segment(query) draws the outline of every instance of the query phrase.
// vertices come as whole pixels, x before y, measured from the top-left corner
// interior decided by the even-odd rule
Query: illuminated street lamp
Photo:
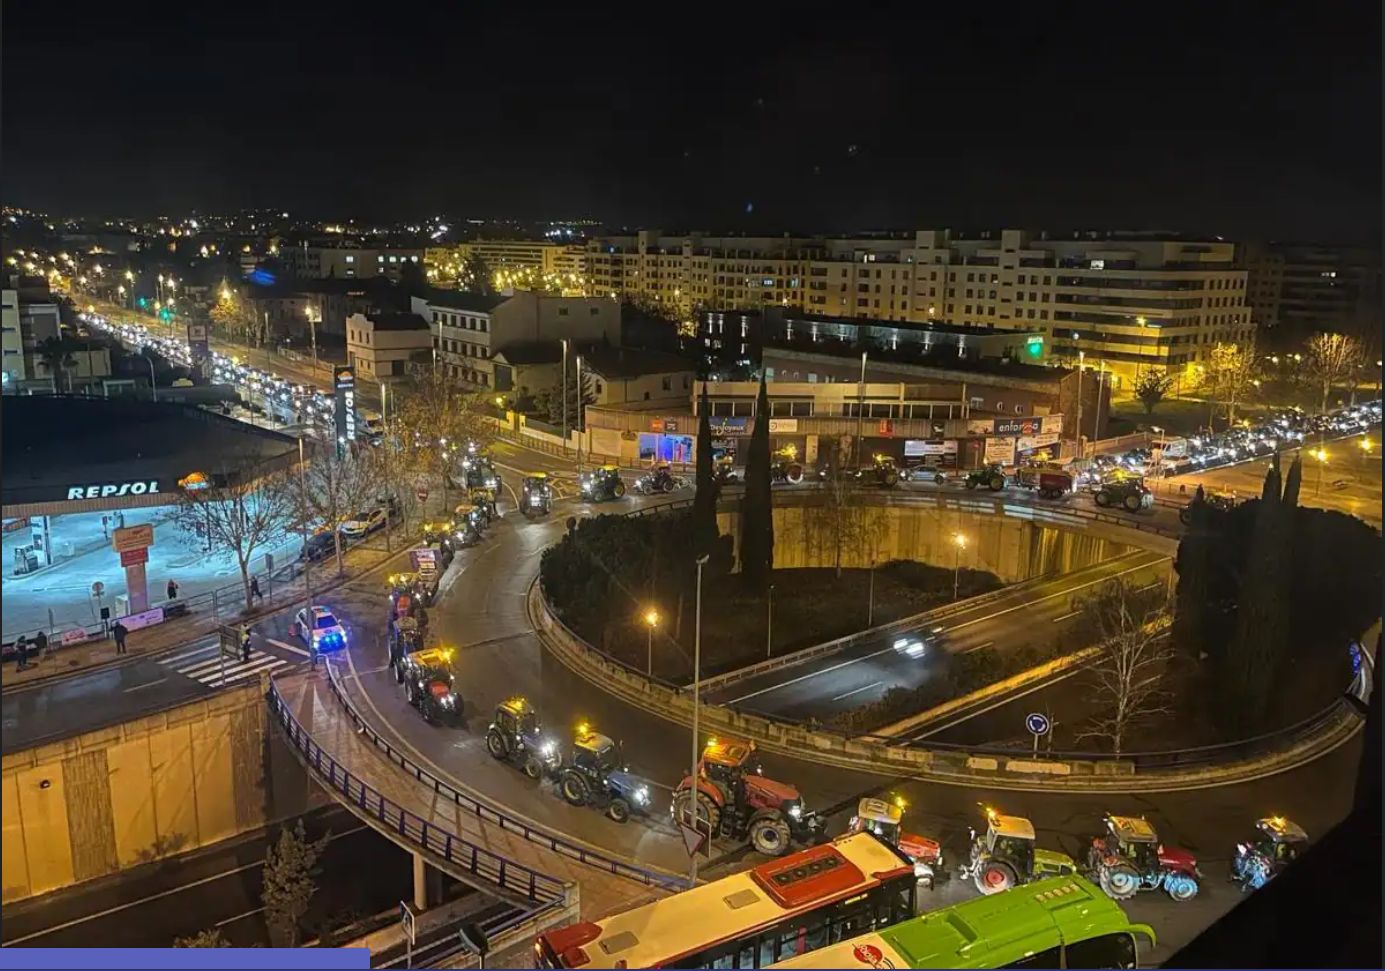
[[[967,539],[962,533],[956,533],[953,537],[953,541],[955,549],[954,578],[954,601],[959,600],[960,554],[967,544]]]
[[[654,632],[660,622],[660,616],[655,608],[650,607],[643,615],[643,620],[647,627],[647,676],[652,677],[652,644]]]
[[[1324,448],[1320,447],[1309,452],[1319,463],[1319,469],[1316,495],[1321,497],[1324,470],[1329,458],[1328,454]]]

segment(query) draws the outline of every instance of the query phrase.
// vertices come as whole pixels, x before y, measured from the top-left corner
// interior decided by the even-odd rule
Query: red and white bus
[[[581,922],[545,932],[534,943],[538,969],[606,968],[757,968],[911,918],[915,912],[917,883],[912,861],[871,833],[846,836],[596,922]]]

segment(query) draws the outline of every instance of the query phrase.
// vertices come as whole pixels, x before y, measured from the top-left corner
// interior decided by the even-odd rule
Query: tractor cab
[[[1012,861],[1020,873],[1031,873],[1034,868],[1036,834],[1032,823],[1028,818],[1005,815],[987,810],[988,827],[984,839],[984,845],[992,857]]]
[[[555,740],[545,733],[537,713],[528,700],[519,695],[497,704],[492,722],[487,731],[487,748],[492,757],[519,765],[527,775],[534,779],[558,772],[562,765],[562,755]]]
[[[425,636],[414,617],[401,617],[391,626],[389,640],[389,654],[391,666],[395,667],[398,681],[399,665],[405,656],[424,649]]]
[[[890,802],[875,798],[862,798],[858,804],[857,812],[848,825],[848,833],[870,832],[886,843],[896,847],[914,861],[916,877],[931,888],[942,866],[941,847],[937,841],[902,831],[902,821],[905,805],[900,797]]]
[[[516,696],[500,703],[497,707],[495,714],[495,726],[508,736],[523,738],[536,738],[541,734],[542,728],[536,711],[526,698]]]
[[[454,653],[451,648],[431,647],[404,653],[396,668],[396,675],[404,685],[406,698],[411,705],[419,709],[429,723],[458,721],[461,714],[461,703],[454,691],[455,676],[452,667]]]
[[[1284,817],[1278,816],[1257,820],[1256,827],[1264,836],[1258,841],[1259,849],[1281,866],[1293,861],[1306,849],[1308,838],[1306,831],[1296,823]]]
[[[699,765],[699,774],[719,784],[743,784],[745,775],[762,775],[762,770],[754,741],[710,737],[706,743]]]
[[[1154,827],[1145,818],[1108,815],[1106,819],[1108,831],[1115,844],[1115,852],[1133,862],[1138,868],[1153,870],[1159,867],[1159,840]]]
[[[523,493],[527,494],[533,492],[543,492],[549,489],[548,476],[546,472],[534,472],[524,476],[521,483]]]
[[[585,723],[578,727],[574,738],[573,765],[578,768],[595,776],[602,777],[613,771],[622,769],[620,747],[609,737],[590,729]]]

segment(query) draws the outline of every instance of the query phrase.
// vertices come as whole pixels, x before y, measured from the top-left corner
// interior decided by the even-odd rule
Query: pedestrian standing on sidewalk
[[[242,663],[249,663],[251,658],[252,644],[252,635],[249,627],[245,627],[243,631],[241,659]]]
[[[166,591],[168,600],[172,600],[176,599],[179,586],[177,582],[172,578],[170,578],[167,585]]]
[[[26,636],[21,633],[14,646],[17,653],[17,661],[16,670],[25,670],[28,666],[28,642]]]
[[[45,632],[40,629],[36,634],[34,640],[35,651],[40,659],[46,659],[51,656],[51,649],[49,640]]]
[[[118,619],[112,629],[112,633],[116,646],[116,654],[121,655],[127,653],[126,646],[126,637],[129,631]]]
[[[250,580],[250,594],[253,599],[258,600],[261,604],[263,601],[263,596],[260,589],[259,581],[257,576],[252,576]]]

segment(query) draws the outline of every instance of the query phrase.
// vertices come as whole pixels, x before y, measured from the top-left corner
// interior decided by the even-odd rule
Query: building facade
[[[837,238],[665,236],[651,230],[631,236],[594,238],[586,244],[590,291],[666,308],[669,313],[690,318],[695,308],[740,309],[793,308],[812,315],[1042,332],[1052,356],[1078,363],[1079,352],[1123,383],[1148,367],[1169,369],[1208,359],[1215,342],[1251,340],[1255,327],[1246,297],[1246,276],[1232,243],[1135,234],[1092,234],[1063,240],[1019,230],[1004,230],[970,238],[955,237],[948,231],[919,231],[908,237]]]
[[[345,245],[306,245],[285,246],[278,255],[293,276],[308,279],[363,279],[383,277],[396,282],[409,264],[418,266],[421,274],[424,251],[420,248],[381,248]]]
[[[444,247],[429,247],[424,255],[429,282],[439,286],[453,286],[458,284],[468,261],[479,257],[492,272],[515,275],[519,279],[528,279],[527,274],[566,296],[583,296],[589,294],[586,273],[586,246],[578,244],[563,244],[537,240],[477,240]]]
[[[431,331],[425,319],[413,313],[386,313],[358,314],[350,315],[346,322],[348,363],[360,377],[383,382],[402,379],[410,374],[413,367],[429,367],[434,353]]]
[[[3,368],[3,392],[8,393],[16,391],[27,375],[18,306],[19,298],[17,290],[6,288],[0,298],[0,337],[4,338],[0,344],[0,364]]]
[[[1369,349],[1378,353],[1380,346],[1381,312],[1381,251],[1376,249],[1281,243],[1248,243],[1243,246],[1244,262],[1248,272],[1247,297],[1267,347],[1280,351],[1296,349],[1315,332],[1326,331],[1348,334],[1364,341]]]

